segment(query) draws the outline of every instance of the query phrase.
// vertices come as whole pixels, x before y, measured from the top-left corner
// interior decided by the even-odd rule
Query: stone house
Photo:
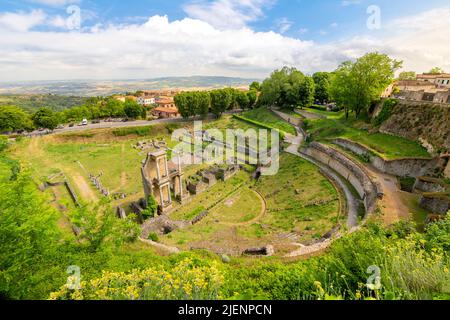
[[[178,118],[181,116],[177,108],[175,106],[174,108],[170,107],[158,107],[152,110],[152,115],[158,118],[166,119],[167,118]]]

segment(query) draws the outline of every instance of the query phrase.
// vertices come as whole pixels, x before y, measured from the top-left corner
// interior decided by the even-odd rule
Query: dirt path
[[[382,173],[376,169],[369,165],[364,166],[370,175],[379,183],[384,194],[383,199],[378,201],[380,205],[383,215],[383,220],[386,225],[390,225],[402,220],[408,219],[410,217],[409,208],[404,204],[400,195],[402,191],[400,189],[398,185],[396,177],[386,174]]]
[[[99,201],[97,196],[94,192],[89,184],[86,180],[81,174],[77,173],[76,173],[71,176],[77,188],[80,192],[83,199],[90,202],[95,202]]]

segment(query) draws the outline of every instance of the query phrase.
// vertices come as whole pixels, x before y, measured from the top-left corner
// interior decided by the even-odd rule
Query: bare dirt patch
[[[83,199],[90,202],[95,202],[99,201],[97,196],[89,184],[83,176],[77,173],[72,176],[72,178],[77,188],[80,192]]]

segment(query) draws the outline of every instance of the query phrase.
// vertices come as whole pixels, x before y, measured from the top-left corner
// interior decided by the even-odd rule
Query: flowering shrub
[[[99,278],[86,281],[82,281],[79,290],[71,290],[68,285],[64,285],[59,291],[55,292],[50,295],[50,300],[189,300],[220,299],[218,291],[224,280],[216,262],[212,262],[208,265],[199,266],[193,259],[186,258],[169,270],[152,268],[143,270],[135,270],[129,273],[117,272],[103,272],[103,275]]]

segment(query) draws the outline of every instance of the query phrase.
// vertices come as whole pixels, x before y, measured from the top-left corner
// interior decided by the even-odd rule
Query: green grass
[[[430,157],[427,151],[417,142],[400,137],[381,133],[371,133],[367,130],[357,128],[352,126],[356,123],[348,122],[342,119],[317,119],[317,120],[307,120],[307,129],[312,135],[314,140],[321,141],[336,138],[344,138],[364,145],[372,150],[376,154],[387,159],[396,159],[408,157]]]
[[[285,154],[280,158],[280,170],[276,176],[272,176],[262,177],[256,188],[266,199],[268,209],[268,213],[262,221],[263,224],[270,225],[285,232],[295,231],[303,234],[303,240],[311,239],[317,232],[322,235],[330,230],[336,225],[339,214],[339,196],[333,185],[321,174],[315,166],[293,155]]]
[[[266,108],[260,108],[249,111],[243,113],[242,116],[249,119],[269,125],[269,126],[284,132],[294,135],[297,135],[294,127],[283,120]]]

